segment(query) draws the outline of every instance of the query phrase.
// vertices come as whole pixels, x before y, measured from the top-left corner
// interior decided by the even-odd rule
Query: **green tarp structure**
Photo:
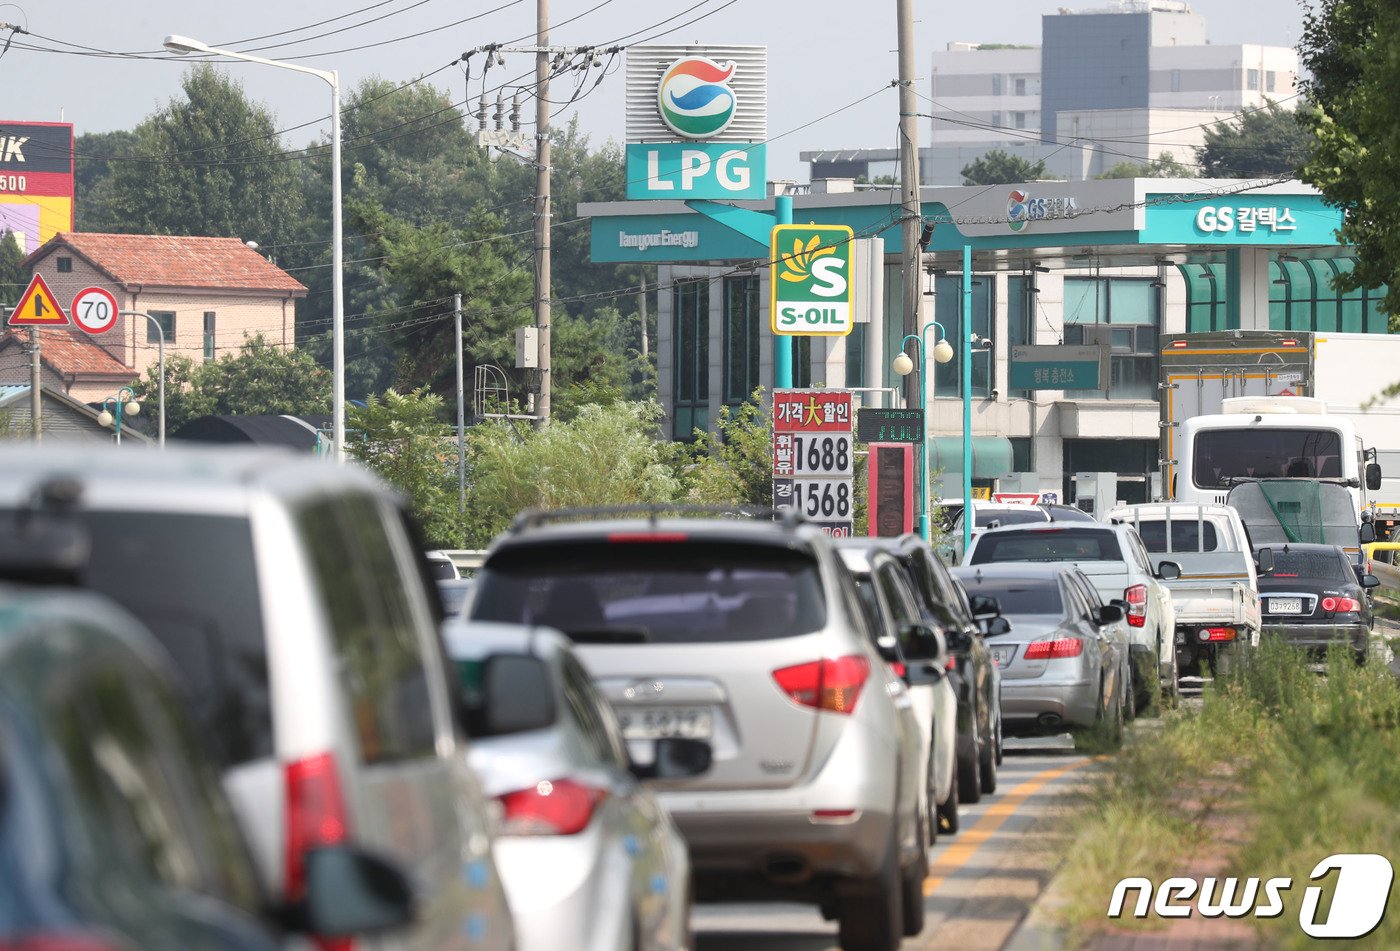
[[[1013,450],[1008,438],[1001,436],[972,436],[972,479],[1001,479],[1014,471]],[[961,473],[963,469],[963,441],[961,436],[937,436],[929,439],[928,450],[928,467],[930,472]]]

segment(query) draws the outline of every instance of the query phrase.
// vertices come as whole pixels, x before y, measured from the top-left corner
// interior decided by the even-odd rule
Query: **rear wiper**
[[[650,639],[649,631],[644,628],[620,627],[593,627],[591,628],[570,628],[567,633],[571,640],[578,644],[606,645],[611,644],[638,644],[647,643]]]

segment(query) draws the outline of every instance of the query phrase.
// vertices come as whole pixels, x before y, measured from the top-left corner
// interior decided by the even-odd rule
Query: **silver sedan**
[[[1122,605],[1100,603],[1092,586],[1073,565],[1012,562],[952,569],[971,597],[984,596],[996,599],[1002,616],[990,622],[988,643],[1002,676],[1002,713],[1005,732],[1011,735],[1040,735],[1102,727],[1111,741],[1120,736],[1125,704],[1123,673],[1127,651],[1121,633]]]

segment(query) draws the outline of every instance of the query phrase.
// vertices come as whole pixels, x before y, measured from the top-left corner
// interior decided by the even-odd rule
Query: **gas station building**
[[[1159,334],[1240,329],[1386,334],[1390,327],[1379,306],[1386,289],[1338,294],[1331,279],[1353,266],[1352,252],[1336,240],[1342,216],[1311,187],[1295,182],[1139,178],[924,188],[921,193],[923,223],[933,227],[922,257],[921,325],[936,320],[956,352],[971,340],[973,485],[1003,491],[1053,491],[1070,502],[1077,472],[1116,472],[1119,498],[1130,503],[1149,499],[1159,459]],[[726,215],[772,211],[773,198],[723,204],[660,200],[580,204],[579,215],[591,216],[591,260],[656,265],[658,293],[658,394],[674,439],[714,426],[723,406],[737,406],[774,384],[767,244],[725,221]],[[903,406],[892,364],[904,335],[900,206],[892,190],[856,190],[844,180],[830,180],[793,197],[793,222],[849,225],[855,232],[856,329],[847,337],[795,337],[793,386],[853,388],[864,406]],[[963,411],[959,357],[946,365],[925,361],[930,496],[961,496]],[[1109,345],[1109,384],[1100,390],[1011,389],[1011,348],[1026,345]],[[973,274],[970,313],[962,314],[964,249],[970,250]],[[929,350],[940,334],[932,327],[926,337]]]

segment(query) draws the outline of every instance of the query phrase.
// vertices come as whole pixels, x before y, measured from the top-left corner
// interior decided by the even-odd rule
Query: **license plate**
[[[1301,598],[1271,598],[1269,601],[1269,613],[1276,614],[1299,614],[1303,613],[1303,603]]]
[[[711,710],[698,707],[662,708],[655,707],[646,709],[618,710],[617,715],[625,739],[653,739],[676,737],[704,739],[713,736],[713,724]]]
[[[992,648],[991,653],[994,662],[998,668],[1004,668],[1010,661],[1014,653],[1014,648]]]

